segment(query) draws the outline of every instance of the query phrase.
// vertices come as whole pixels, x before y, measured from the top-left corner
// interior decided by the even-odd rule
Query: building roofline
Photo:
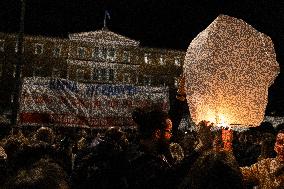
[[[133,40],[129,38],[115,33],[110,31],[107,29],[104,28],[96,31],[100,31],[107,30],[108,32],[108,33],[123,37],[124,38],[128,40],[135,41],[134,46],[130,45],[125,47],[134,47],[139,48],[146,51],[148,50],[151,51],[169,51],[172,53],[186,53],[186,50],[181,49],[163,48],[154,47],[144,46],[139,46],[140,42],[138,41]],[[92,44],[95,46],[99,46],[101,44],[97,41],[88,41],[84,40],[82,41],[76,40],[72,40],[68,38],[57,37],[53,37],[40,35],[36,35],[24,34],[24,38],[29,39],[43,39],[51,41],[60,41],[68,43],[73,42]],[[10,37],[17,37],[17,33],[12,33],[0,32],[0,37],[1,35],[3,36],[7,35]],[[67,35],[71,36],[69,35],[84,34],[82,35],[87,34],[91,32],[80,32],[78,33],[71,33]],[[120,46],[123,44],[115,44]],[[112,45],[110,44],[109,44],[107,45]]]
[[[129,38],[125,36],[115,33],[111,31],[106,28],[103,28],[100,30],[85,32],[73,33],[69,34],[69,39],[73,41],[83,41],[94,42],[105,45],[120,45],[135,46],[139,46],[140,42]]]

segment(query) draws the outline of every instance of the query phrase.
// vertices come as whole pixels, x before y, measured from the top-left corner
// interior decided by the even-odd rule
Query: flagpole
[[[106,12],[105,10],[104,19],[104,28],[106,28]]]
[[[110,19],[110,15],[108,11],[106,10],[105,9],[104,20],[104,27],[102,28],[107,29],[107,23],[106,23],[108,18],[109,19]]]

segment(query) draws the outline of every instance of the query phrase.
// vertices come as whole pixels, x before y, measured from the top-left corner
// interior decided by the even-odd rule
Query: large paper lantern
[[[203,31],[191,42],[188,48],[185,59],[184,68],[185,89],[186,91],[188,104],[193,121],[197,123],[202,120],[207,120],[217,124],[233,124],[251,126],[257,126],[263,121],[268,95],[268,89],[275,79],[279,72],[279,66],[277,62],[272,40],[266,35],[259,32],[251,26],[242,20],[224,15],[220,15]]]

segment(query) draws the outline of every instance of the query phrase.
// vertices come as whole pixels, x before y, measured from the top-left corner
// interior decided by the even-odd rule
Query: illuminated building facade
[[[132,84],[140,86],[146,85],[155,86],[167,86],[174,91],[177,86],[178,78],[182,71],[182,66],[184,59],[185,51],[142,47],[139,42],[128,38],[110,31],[106,28],[104,28],[93,32],[86,32],[69,34],[68,38],[55,38],[40,36],[25,36],[23,48],[24,56],[24,63],[22,73],[22,77],[58,77],[85,83]],[[16,54],[16,34],[0,33],[0,95],[1,113],[11,108],[11,98],[15,77],[15,70],[17,61]]]

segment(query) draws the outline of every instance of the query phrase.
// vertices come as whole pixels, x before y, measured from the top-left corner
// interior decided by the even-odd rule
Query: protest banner
[[[23,81],[21,96],[19,122],[20,125],[36,125],[40,126],[49,125],[84,127],[132,126],[134,124],[131,117],[131,114],[134,109],[138,107],[145,107],[150,106],[155,103],[160,105],[164,111],[168,111],[169,107],[169,91],[167,87],[161,87],[139,86],[124,84],[88,84],[57,78],[35,77],[26,77]]]

